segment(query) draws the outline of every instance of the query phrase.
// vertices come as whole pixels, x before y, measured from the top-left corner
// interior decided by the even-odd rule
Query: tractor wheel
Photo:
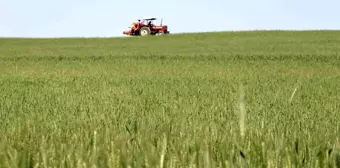
[[[140,30],[140,35],[142,36],[146,36],[151,34],[151,31],[149,27],[142,27]]]

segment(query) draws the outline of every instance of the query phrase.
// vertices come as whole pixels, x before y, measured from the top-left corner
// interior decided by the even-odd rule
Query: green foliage
[[[299,32],[269,31],[244,32],[188,34],[151,37],[90,39],[86,38],[64,39],[0,39],[0,167],[20,168],[29,167],[160,167],[166,168],[209,167],[231,168],[236,167],[340,167],[339,139],[340,65],[340,31],[303,31]]]

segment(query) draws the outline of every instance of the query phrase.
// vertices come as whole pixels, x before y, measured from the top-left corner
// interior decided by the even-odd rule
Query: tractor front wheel
[[[142,27],[140,30],[140,35],[142,36],[146,36],[151,34],[151,31],[149,27]]]

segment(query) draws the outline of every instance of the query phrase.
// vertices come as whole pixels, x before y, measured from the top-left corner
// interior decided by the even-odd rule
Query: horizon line
[[[220,33],[225,33],[252,32],[260,31],[265,32],[272,32],[276,31],[291,32],[301,32],[320,31],[340,31],[340,29],[247,29],[249,30],[244,29],[242,30],[234,30],[214,31],[210,31],[190,32],[182,32],[172,33],[168,35],[178,35],[193,34]],[[132,36],[127,36],[122,35],[120,36],[47,36],[41,37],[27,36],[0,36],[0,39],[5,39],[3,38],[10,39],[48,39],[73,38],[73,39],[77,38],[81,39],[82,38],[123,38],[134,37]]]

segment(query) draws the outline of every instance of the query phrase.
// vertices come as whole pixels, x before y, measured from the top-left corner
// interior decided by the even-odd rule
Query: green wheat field
[[[46,168],[104,168],[108,167],[119,168],[244,168],[317,168],[340,167],[340,31],[252,31],[248,32],[200,33],[146,37],[116,38],[80,38],[30,39],[0,38],[0,167],[9,168],[25,167]]]

